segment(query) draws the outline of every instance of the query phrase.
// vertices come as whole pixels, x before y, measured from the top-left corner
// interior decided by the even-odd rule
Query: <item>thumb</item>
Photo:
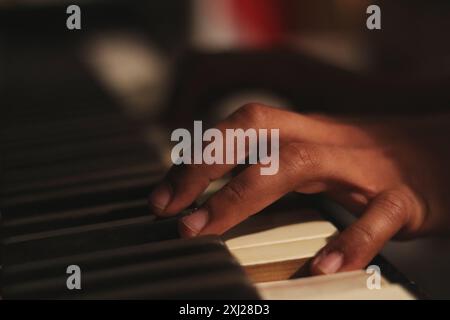
[[[329,242],[317,255],[311,264],[311,274],[329,274],[337,272],[354,270],[364,268],[393,236],[408,223],[410,212],[413,208],[413,198],[406,192],[398,190],[382,193],[373,199],[365,213],[355,222],[334,239]]]

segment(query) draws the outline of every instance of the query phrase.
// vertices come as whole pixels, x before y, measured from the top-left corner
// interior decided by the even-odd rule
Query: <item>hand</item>
[[[450,119],[446,117],[406,119],[398,118],[343,119],[314,115],[303,115],[256,104],[247,104],[217,126],[220,130],[236,128],[280,128],[280,149],[279,170],[276,175],[268,176],[260,175],[260,163],[246,168],[215,194],[196,212],[180,220],[180,234],[185,237],[209,234],[220,234],[252,215],[258,212],[287,193],[294,191],[306,194],[324,193],[358,216],[358,220],[322,249],[311,264],[312,274],[319,274],[353,270],[365,267],[391,237],[410,238],[434,232],[449,231],[450,198],[447,194],[450,178],[448,167],[450,158],[448,138]],[[187,207],[204,191],[211,181],[218,179],[233,169],[233,165],[202,165],[173,166],[165,179],[150,195],[150,203],[155,214],[162,216],[173,215]]]

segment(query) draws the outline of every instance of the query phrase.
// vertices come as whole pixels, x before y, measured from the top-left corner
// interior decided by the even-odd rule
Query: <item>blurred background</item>
[[[450,107],[450,2],[443,0],[422,1],[410,0],[383,1],[349,0],[204,0],[126,1],[0,0],[0,120],[2,139],[20,130],[16,119],[28,119],[32,125],[43,109],[47,121],[57,113],[68,119],[91,112],[103,115],[118,110],[130,117],[160,149],[160,154],[167,155],[170,128],[191,125],[194,119],[214,123],[245,103],[250,101],[307,112],[321,112],[345,114],[401,114],[408,116],[433,112],[437,116]],[[384,253],[390,261],[434,298],[450,298],[450,276],[446,272],[450,267],[450,242],[446,239],[428,239],[405,243],[389,244]],[[382,9],[382,30],[369,31],[366,27],[366,7],[377,3]],[[69,4],[80,5],[82,29],[70,31],[66,27],[66,9]]]

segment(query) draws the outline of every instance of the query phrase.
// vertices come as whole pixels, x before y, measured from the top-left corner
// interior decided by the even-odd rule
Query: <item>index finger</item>
[[[154,213],[161,216],[168,216],[173,215],[190,205],[208,186],[213,181],[220,178],[233,169],[237,165],[233,160],[233,163],[215,164],[184,164],[172,166],[165,178],[151,193],[149,199],[150,205]],[[250,104],[241,108],[215,127],[224,135],[227,129],[233,129],[240,128],[244,130],[256,127],[269,127],[273,125],[264,118],[262,109],[265,108],[258,105]],[[245,150],[246,154],[249,151]]]
[[[205,190],[211,182],[222,177],[236,167],[236,160],[232,163],[216,164],[190,164],[174,165],[170,170],[163,181],[153,190],[149,197],[150,206],[155,214],[162,216],[170,216],[175,214],[184,209],[195,201]],[[281,123],[283,126],[283,140],[297,140],[312,141],[323,136],[324,126],[318,128],[318,122],[296,113],[252,103],[244,106],[216,126],[216,127],[225,137],[227,129],[241,129],[245,131],[252,128],[257,129],[263,128],[268,129],[280,129]],[[245,154],[248,154],[248,146],[246,146]],[[225,156],[225,143],[223,153]]]

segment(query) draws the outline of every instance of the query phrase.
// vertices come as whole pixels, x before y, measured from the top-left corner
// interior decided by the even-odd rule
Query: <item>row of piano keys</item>
[[[300,300],[311,299],[415,299],[415,295],[411,293],[400,284],[393,283],[383,276],[381,278],[381,289],[369,289],[368,280],[370,275],[363,270],[352,272],[347,272],[334,275],[309,276],[309,263],[319,250],[333,237],[337,235],[338,231],[333,224],[323,218],[318,210],[304,207],[298,202],[291,200],[287,203],[288,197],[275,206],[249,219],[225,235],[227,246],[245,270],[249,277],[256,286],[258,294],[264,299]]]
[[[28,74],[38,83],[29,91],[10,92],[9,107],[2,110],[1,153],[1,243],[2,273],[1,294],[4,299],[43,298],[159,298],[257,298],[256,291],[220,239],[211,237],[182,241],[178,240],[176,219],[158,220],[148,212],[147,196],[154,182],[161,178],[165,168],[157,147],[143,135],[139,125],[125,116],[120,108],[93,82],[80,64],[75,59],[60,68],[53,65],[46,70],[40,70],[41,66],[34,66],[35,73]],[[66,283],[69,276],[66,272],[69,265],[78,265],[81,271],[81,290],[69,290]],[[70,95],[70,85],[76,88],[76,95]],[[48,87],[54,91],[49,96]]]
[[[105,298],[109,299],[128,298],[186,299],[203,298],[231,299],[284,298],[323,298],[390,297],[413,298],[408,292],[383,280],[389,294],[364,292],[365,278],[360,272],[336,276],[307,277],[308,262],[337,231],[331,223],[323,219],[316,210],[303,209],[297,197],[288,197],[230,231],[221,238],[211,236],[188,240],[178,239],[176,218],[160,220],[149,214],[147,196],[154,182],[160,179],[166,167],[156,145],[143,136],[138,125],[127,118],[80,69],[67,64],[59,76],[57,68],[49,69],[47,76],[54,80],[50,85],[58,96],[49,100],[47,92],[13,93],[10,106],[2,111],[1,146],[1,186],[0,195],[1,221],[2,297],[7,299],[40,298]],[[68,290],[66,282],[68,275],[66,269],[71,264],[81,268],[81,290]],[[60,80],[67,76],[67,69],[78,90],[76,100],[55,99],[67,95],[67,84]]]

